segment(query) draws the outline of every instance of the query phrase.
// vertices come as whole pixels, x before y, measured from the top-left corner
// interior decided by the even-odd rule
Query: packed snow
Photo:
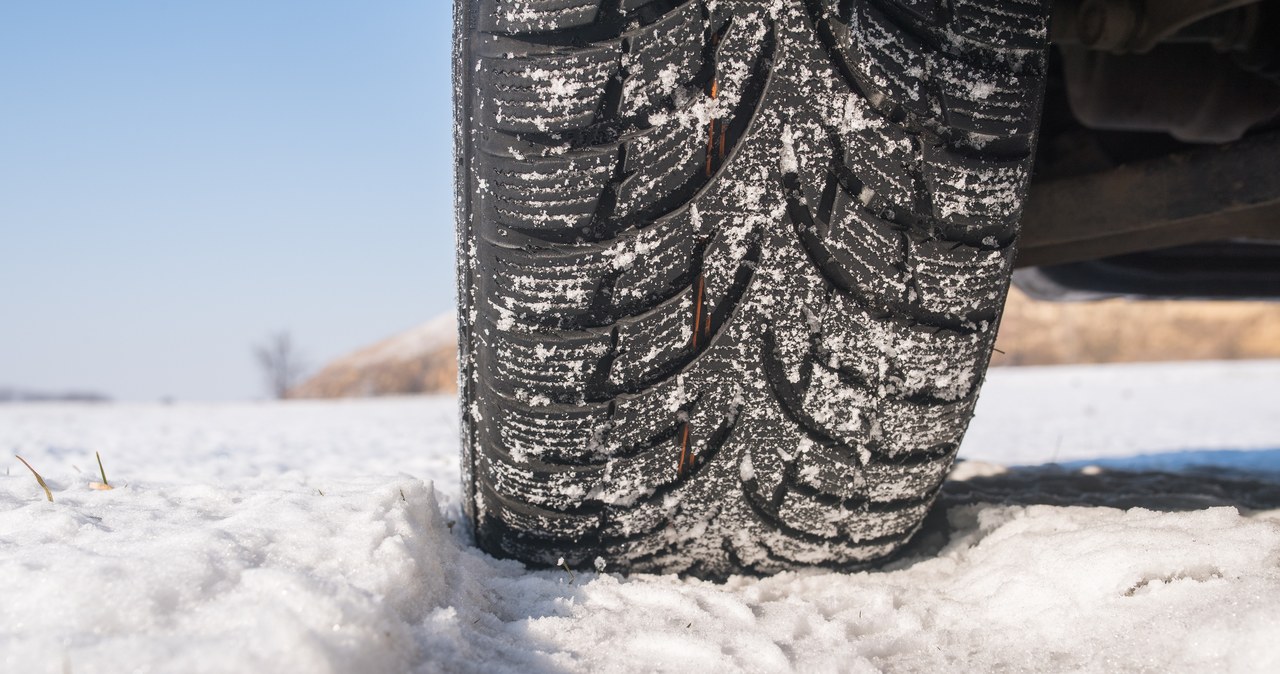
[[[620,576],[604,572],[531,571],[476,551],[460,518],[456,401],[450,398],[206,405],[19,404],[0,407],[0,449],[25,457],[46,479],[52,503],[24,466],[11,457],[0,480],[0,672],[387,672],[872,671],[877,670],[1280,671],[1280,361],[1263,362],[1039,368],[993,371],[947,494],[906,556],[885,569],[859,573],[803,572],[717,584],[666,576]],[[112,490],[91,489],[100,476],[94,454],[100,452]]]

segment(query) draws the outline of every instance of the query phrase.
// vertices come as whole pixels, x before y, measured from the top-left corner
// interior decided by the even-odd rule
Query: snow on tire
[[[587,566],[602,556],[612,569],[722,577],[815,565],[850,569],[883,560],[911,538],[931,505],[968,424],[990,354],[1007,286],[1037,128],[1045,69],[1047,2],[1038,0],[458,0],[455,13],[460,349],[465,506],[482,549],[535,564]]]

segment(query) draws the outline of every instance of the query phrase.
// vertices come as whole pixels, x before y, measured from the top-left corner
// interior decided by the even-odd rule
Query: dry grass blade
[[[19,455],[14,455],[31,471],[39,485],[44,491],[49,502],[53,502],[54,500],[51,491],[42,477],[28,462]]]
[[[89,484],[90,488],[97,490],[112,490],[114,487],[110,485],[105,474],[105,470],[99,453],[95,451],[95,455],[98,463],[102,480],[101,482],[90,482]]]
[[[100,469],[100,473],[102,478],[102,483],[109,486],[110,484],[105,474],[105,470],[99,452],[95,451],[95,456]]]
[[[568,565],[563,557],[558,559],[557,565],[564,569],[568,573],[569,577],[569,584],[571,585],[575,582],[576,577],[573,570]]]

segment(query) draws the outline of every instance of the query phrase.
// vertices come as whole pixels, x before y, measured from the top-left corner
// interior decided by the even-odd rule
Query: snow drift
[[[458,519],[454,399],[432,399],[203,406],[20,405],[0,409],[0,444],[28,459],[47,479],[56,499],[50,504],[22,465],[10,460],[0,490],[0,672],[211,671],[756,671],[991,670],[1277,671],[1280,658],[1280,484],[1227,470],[1168,473],[1057,467],[1008,468],[979,460],[996,454],[1006,463],[1033,463],[1015,436],[968,446],[940,506],[905,556],[882,570],[850,574],[817,571],[715,584],[663,576],[617,577],[610,572],[533,571],[477,553]],[[1114,437],[1144,438],[1143,423],[1179,424],[1160,416],[1168,398],[1199,399],[1208,418],[1274,386],[1280,365],[1255,363],[1231,367],[1032,370],[1012,382],[993,372],[988,393],[1021,396],[1022,406],[987,409],[972,437],[981,439],[1023,415],[1052,418],[1065,429],[1062,454],[1079,455],[1071,429],[1108,427]],[[1244,428],[1182,421],[1183,449],[1280,444],[1278,423],[1266,417]],[[1161,392],[1144,396],[1149,409],[1115,417],[1063,403],[1092,386]],[[93,451],[101,451],[116,490],[92,491]],[[1215,380],[1229,393],[1211,400]]]

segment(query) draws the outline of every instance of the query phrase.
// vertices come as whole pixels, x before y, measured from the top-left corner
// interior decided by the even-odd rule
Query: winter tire
[[[882,560],[911,538],[934,500],[972,414],[1005,298],[1039,117],[1045,69],[1047,2],[1037,0],[459,0],[456,7],[460,353],[465,506],[483,550],[539,565],[607,563],[610,570],[676,572],[712,577],[814,566],[853,568]]]

